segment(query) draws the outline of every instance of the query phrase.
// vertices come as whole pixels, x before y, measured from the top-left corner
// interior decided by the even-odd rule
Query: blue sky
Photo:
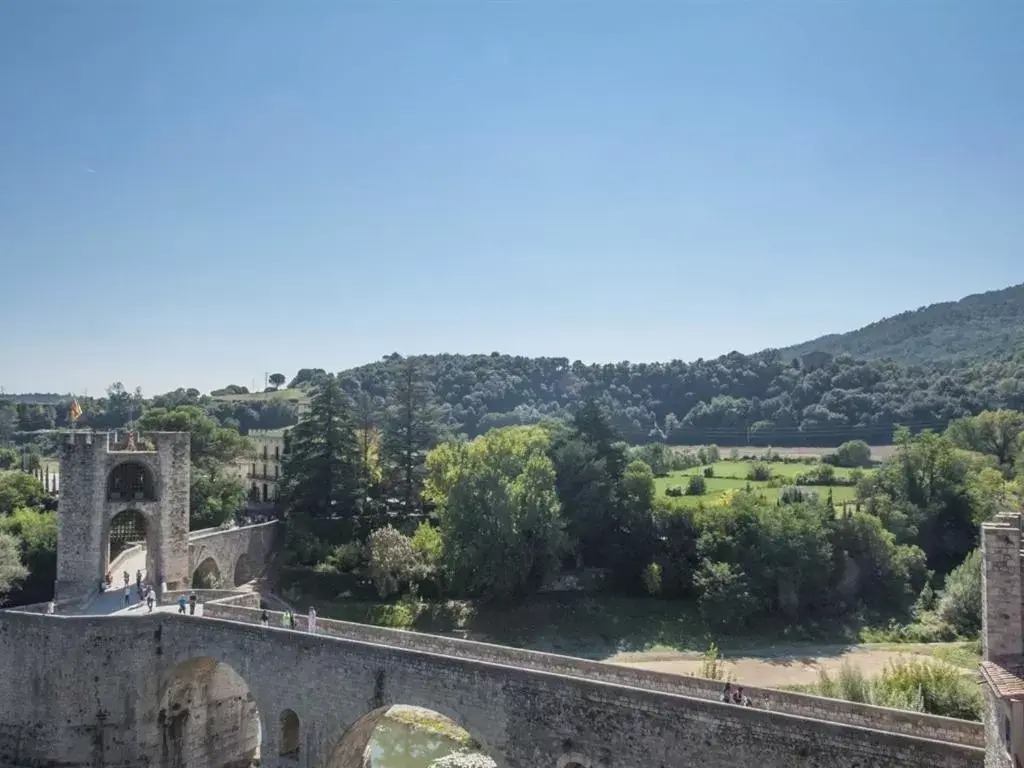
[[[730,2],[551,0],[493,3],[465,0],[382,2],[126,2],[6,3],[0,12],[0,382],[9,391],[100,391],[114,379],[153,393],[184,385],[207,389],[308,366],[336,370],[397,352],[502,352],[598,361],[713,357],[734,349],[750,352],[856,327],[901,310],[1024,281],[1024,2],[893,0],[889,2]]]

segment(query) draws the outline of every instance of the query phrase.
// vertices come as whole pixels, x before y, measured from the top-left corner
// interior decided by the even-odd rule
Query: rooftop
[[[993,661],[983,661],[980,666],[983,678],[989,685],[995,694],[1002,699],[1024,700],[1024,657],[1012,657],[1007,659],[1001,659],[997,662]]]

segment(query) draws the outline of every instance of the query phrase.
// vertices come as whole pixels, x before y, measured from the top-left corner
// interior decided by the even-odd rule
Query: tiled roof
[[[998,697],[1009,699],[1024,699],[1024,659],[1016,657],[1011,659],[1002,659],[998,662],[986,661],[980,664],[983,677]]]

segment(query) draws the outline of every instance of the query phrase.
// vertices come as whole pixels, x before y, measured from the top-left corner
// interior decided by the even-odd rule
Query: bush
[[[703,475],[693,475],[689,477],[686,492],[686,494],[692,496],[697,496],[705,494],[706,490],[706,483]]]
[[[326,564],[338,572],[350,572],[365,564],[365,548],[357,542],[349,542],[337,546],[331,550],[325,560]]]
[[[825,463],[846,468],[853,468],[857,467],[866,468],[872,466],[871,449],[867,443],[861,440],[846,441],[832,454],[828,454],[822,459]]]
[[[651,562],[645,568],[643,574],[643,580],[645,588],[650,596],[656,596],[661,593],[662,583],[662,568],[657,562]]]
[[[410,539],[389,525],[373,532],[369,539],[369,558],[370,576],[381,598],[385,598],[398,592],[409,582],[419,561]]]
[[[823,696],[876,705],[922,712],[930,714],[976,721],[981,720],[982,706],[980,692],[976,683],[951,664],[935,660],[901,659],[892,663],[877,677],[869,679],[857,668],[845,661],[834,679],[824,669],[820,673],[818,683],[812,691]]]
[[[417,528],[411,540],[411,544],[414,550],[427,565],[435,566],[440,562],[443,555],[443,542],[440,532],[427,521],[423,521]]]
[[[796,486],[786,486],[781,489],[779,500],[783,504],[809,503],[818,501],[818,494],[812,491],[808,491]]]
[[[667,487],[665,492],[666,496],[675,497],[682,497],[684,494],[684,489],[679,485]]]
[[[705,559],[693,578],[698,595],[698,605],[702,618],[710,628],[735,629],[744,626],[757,610],[757,601],[751,593],[746,576],[739,569],[728,563],[715,563]]]
[[[746,476],[746,480],[762,482],[770,480],[773,474],[772,469],[769,465],[762,462],[755,462],[750,468]]]
[[[708,466],[703,469],[703,477],[708,478],[713,478],[715,474],[713,466]]]
[[[944,589],[938,603],[937,611],[941,619],[949,624],[962,636],[973,637],[980,631],[982,615],[981,558],[980,550],[976,549],[967,556],[962,564],[949,573],[946,579]]]

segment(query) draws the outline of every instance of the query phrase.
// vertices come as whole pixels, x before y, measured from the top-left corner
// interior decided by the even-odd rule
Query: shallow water
[[[382,718],[371,739],[372,768],[427,768],[432,761],[458,750],[459,745],[451,739],[399,722],[386,718]]]

